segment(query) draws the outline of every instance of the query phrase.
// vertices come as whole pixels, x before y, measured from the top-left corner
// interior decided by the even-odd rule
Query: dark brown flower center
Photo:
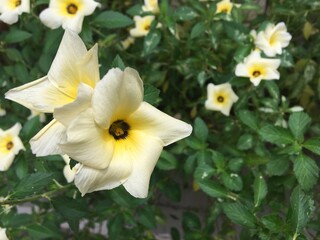
[[[76,5],[72,3],[67,6],[67,11],[68,13],[73,15],[77,13],[78,9],[77,5]]]
[[[11,150],[12,149],[14,145],[12,141],[9,141],[6,145],[6,149],[9,150]]]
[[[224,97],[222,96],[218,96],[217,99],[217,101],[221,103],[224,102]]]
[[[21,0],[16,0],[15,3],[15,7],[17,7],[21,5]]]
[[[261,72],[259,71],[254,71],[253,74],[254,77],[259,77],[261,74]]]
[[[118,120],[114,122],[113,122],[109,128],[109,134],[113,136],[115,140],[126,139],[127,135],[128,137],[128,131],[130,130],[130,126],[124,121],[122,120]]]

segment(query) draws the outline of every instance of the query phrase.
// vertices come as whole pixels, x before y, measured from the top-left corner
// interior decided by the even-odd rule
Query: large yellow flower
[[[9,129],[5,131],[4,132],[1,128],[0,131],[0,171],[6,171],[11,165],[13,161],[16,154],[21,150],[25,150],[23,144],[18,136],[21,129],[21,125],[17,122],[14,126]]]
[[[91,15],[94,11],[100,4],[92,0],[50,0],[49,8],[45,9],[40,15],[40,19],[44,24],[50,28],[55,29],[61,26],[65,29],[69,29],[74,31],[78,33],[81,32],[82,26],[83,21],[85,16]]]
[[[0,0],[0,20],[8,24],[12,24],[17,22],[18,20],[18,16],[24,12],[30,12],[30,0]]]
[[[73,113],[76,116],[90,105],[90,101],[93,89],[100,78],[99,73],[97,50],[97,45],[88,51],[79,36],[75,33],[67,30],[64,35],[54,60],[47,75],[39,79],[11,90],[6,93],[6,98],[14,101],[34,111],[40,112],[51,113],[59,117],[61,111],[67,109],[72,109],[72,114],[67,115],[71,118]],[[54,119],[39,132],[30,142],[32,150],[37,156],[44,156],[52,154],[62,154],[58,146],[59,143],[64,134],[65,127],[71,119],[65,119],[61,123]]]
[[[149,180],[163,147],[190,135],[192,130],[191,126],[164,113],[143,101],[143,84],[137,72],[133,69],[127,68],[123,71],[117,68],[110,70],[96,86],[92,98],[92,107],[81,113],[68,125],[66,138],[60,146],[64,153],[82,164],[75,177],[75,184],[83,195],[89,192],[114,188],[122,184],[129,193],[136,197],[146,197],[148,192]],[[69,118],[69,111],[65,110],[57,119],[62,122]]]

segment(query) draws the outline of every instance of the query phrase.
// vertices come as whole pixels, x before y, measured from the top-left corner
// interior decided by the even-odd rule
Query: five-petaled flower
[[[130,35],[133,37],[141,37],[145,36],[149,33],[151,26],[152,23],[155,18],[155,16],[150,15],[148,16],[143,16],[145,17],[138,16],[134,16],[135,26],[135,28],[131,29],[130,30]]]
[[[92,0],[50,0],[49,7],[40,13],[40,19],[48,28],[55,29],[61,26],[65,29],[69,29],[74,31],[80,33],[82,28],[82,24],[85,16],[91,15],[97,7],[101,7],[99,3]]]
[[[282,22],[281,22],[276,25],[272,24],[268,24],[265,30],[258,33],[255,39],[255,45],[264,52],[267,56],[272,57],[282,53],[282,48],[284,48],[288,46],[290,41],[292,37],[287,31],[286,25]]]
[[[217,13],[223,13],[230,14],[232,10],[234,4],[228,0],[223,0],[219,2],[218,2],[216,6],[217,7],[216,12]]]
[[[66,30],[54,60],[47,75],[39,79],[16,88],[12,89],[6,93],[6,98],[14,101],[32,110],[39,112],[54,113],[54,117],[58,117],[65,108],[72,112],[69,119],[59,122],[54,119],[47,125],[35,136],[30,141],[32,151],[38,156],[44,156],[52,154],[63,154],[60,150],[58,144],[64,135],[65,127],[71,119],[89,106],[89,101],[93,92],[93,89],[100,78],[99,73],[98,57],[97,52],[97,44],[88,51],[81,39],[76,33]]]
[[[238,100],[238,96],[236,95],[232,89],[232,86],[228,83],[221,84],[219,85],[215,85],[211,83],[209,83],[207,87],[207,99],[205,103],[205,107],[210,110],[221,111],[224,115],[229,116],[232,105]]]
[[[146,12],[151,12],[155,14],[158,14],[159,13],[159,9],[158,0],[145,0],[144,2],[144,6],[142,6],[142,10]]]
[[[246,57],[242,63],[237,64],[235,72],[236,76],[244,77],[248,77],[252,83],[256,86],[260,85],[261,80],[273,80],[278,79],[280,78],[280,74],[277,70],[280,64],[280,60],[278,59],[274,59],[262,58],[259,50],[254,50],[256,51],[251,52],[251,54]]]
[[[4,132],[1,128],[0,131],[0,171],[6,171],[11,165],[14,159],[15,155],[17,155],[20,150],[25,150],[23,144],[18,136],[21,129],[21,127],[20,123],[16,123],[14,126]]]
[[[17,22],[18,20],[18,16],[22,14],[24,12],[29,13],[30,11],[30,0],[0,0],[0,20],[8,24],[13,24]]]
[[[67,129],[65,139],[60,146],[63,152],[82,164],[75,175],[75,184],[83,195],[95,191],[114,188],[122,184],[131,195],[141,198],[146,197],[148,193],[149,181],[152,172],[159,157],[163,147],[190,135],[192,130],[191,126],[162,112],[149,104],[143,101],[143,84],[138,73],[133,69],[127,68],[123,71],[117,68],[110,70],[96,86],[93,94],[91,107],[81,113],[71,121]],[[66,110],[59,116],[58,120],[70,119],[70,111]]]

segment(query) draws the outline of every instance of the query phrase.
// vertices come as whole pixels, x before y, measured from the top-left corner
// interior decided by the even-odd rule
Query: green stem
[[[9,200],[11,199],[5,199],[1,201],[0,200],[0,205],[15,205],[19,204],[33,201],[37,200],[41,198],[45,198],[50,199],[51,196],[57,193],[65,190],[71,186],[75,185],[73,184],[69,184],[64,186],[63,186],[60,188],[43,193],[20,199],[15,199]]]

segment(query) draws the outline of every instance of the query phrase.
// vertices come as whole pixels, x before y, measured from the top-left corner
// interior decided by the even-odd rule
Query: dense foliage
[[[148,199],[135,199],[121,187],[112,190],[90,193],[82,197],[75,185],[66,182],[62,172],[65,163],[61,156],[35,157],[30,150],[29,140],[45,125],[38,116],[28,119],[30,111],[18,104],[5,99],[4,95],[8,90],[46,75],[60,43],[64,30],[60,28],[52,30],[43,25],[38,16],[48,5],[48,0],[31,1],[31,12],[22,14],[18,22],[12,25],[0,24],[0,103],[7,115],[0,117],[0,129],[7,130],[19,121],[23,127],[19,135],[27,150],[19,152],[9,170],[0,173],[0,193],[1,199],[0,228],[6,228],[9,239],[104,239],[98,231],[92,231],[95,225],[107,220],[108,239],[155,239],[155,229],[166,224],[168,220],[168,206],[181,210],[182,214],[177,217],[180,224],[167,230],[173,239],[312,239],[320,235],[319,194],[320,117],[319,113],[320,99],[320,43],[319,22],[320,2],[307,0],[269,0],[258,3],[252,0],[235,1],[241,5],[233,7],[231,13],[216,13],[218,1],[183,0],[172,1],[164,0],[159,1],[159,10],[147,36],[138,38],[126,49],[121,42],[129,37],[129,29],[134,27],[133,16],[151,14],[142,10],[143,1],[100,1],[102,6],[85,18],[80,36],[88,48],[98,42],[101,77],[111,68],[129,66],[137,70],[144,82],[145,100],[164,112],[193,124],[193,132],[190,137],[164,148],[151,179]],[[289,45],[276,57],[281,59],[279,80],[261,82],[258,86],[254,86],[248,78],[235,76],[235,68],[255,47],[251,30],[262,31],[268,23],[284,22],[292,38]],[[204,105],[207,98],[207,83],[219,84],[229,82],[239,98],[232,108],[229,117],[217,111],[208,111]],[[28,202],[32,203],[32,213],[19,213],[15,206]],[[183,207],[181,203],[187,198],[195,199],[191,206]],[[71,228],[60,227],[66,221]],[[196,200],[199,195],[203,196],[200,201]],[[47,123],[52,118],[47,114]]]

